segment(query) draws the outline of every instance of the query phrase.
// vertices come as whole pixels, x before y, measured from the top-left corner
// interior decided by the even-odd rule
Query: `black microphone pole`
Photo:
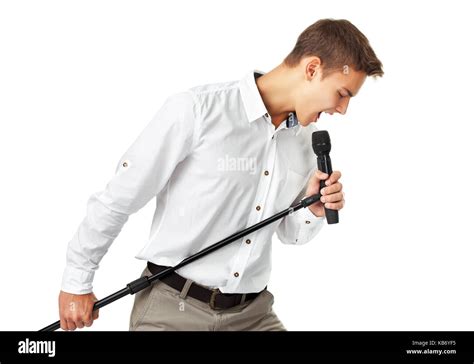
[[[97,310],[127,295],[136,293],[150,286],[153,282],[162,278],[172,272],[212,252],[269,224],[304,207],[306,207],[320,200],[321,195],[318,193],[303,199],[299,203],[241,231],[229,236],[220,241],[185,259],[173,267],[169,267],[158,273],[148,276],[144,276],[127,284],[126,287],[94,303],[93,310]],[[54,331],[61,327],[59,320],[44,328],[38,331]]]
[[[127,284],[126,287],[102,299],[95,302],[93,307],[93,311],[101,308],[121,298],[130,294],[132,295],[146,288],[156,281],[164,277],[174,271],[188,264],[229,244],[234,241],[243,237],[290,214],[319,201],[321,196],[319,192],[303,199],[298,203],[278,213],[239,232],[233,234],[202,250],[195,254],[190,256],[174,266],[169,267],[158,273],[148,276],[141,277]],[[54,331],[60,328],[60,322],[59,320],[43,328],[38,331]],[[314,135],[323,131],[313,132],[313,149],[314,147]],[[325,210],[327,212],[332,210]],[[329,224],[329,215],[328,217],[328,222]]]

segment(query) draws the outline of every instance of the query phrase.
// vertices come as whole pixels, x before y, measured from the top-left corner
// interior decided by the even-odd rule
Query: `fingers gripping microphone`
[[[328,175],[332,175],[332,169],[331,160],[329,154],[331,147],[330,138],[328,132],[324,130],[320,130],[322,131],[317,131],[312,134],[312,146],[314,151],[317,156],[317,160],[318,168],[321,172],[327,173]],[[325,206],[325,211],[326,219],[328,224],[334,224],[339,222],[338,210],[327,209]],[[320,191],[325,185],[325,181],[320,181]]]

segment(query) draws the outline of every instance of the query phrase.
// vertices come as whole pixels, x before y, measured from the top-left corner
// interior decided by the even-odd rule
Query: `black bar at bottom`
[[[392,359],[396,362],[415,361],[430,362],[457,362],[461,359],[468,359],[462,362],[472,363],[474,359],[474,332],[444,332],[436,331],[390,332],[364,331],[342,332],[173,332],[89,332],[0,332],[0,359],[3,363],[18,362],[18,359],[33,360],[38,358],[49,359],[47,353],[28,353],[24,351],[39,348],[31,343],[43,342],[42,348],[52,347],[54,341],[55,351],[54,355],[58,360],[71,358],[71,354],[83,355],[89,353],[93,354],[102,353],[119,358],[124,353],[134,353],[134,358],[150,356],[151,351],[158,355],[162,352],[182,353],[184,352],[255,351],[278,352],[289,351],[296,354],[306,352],[317,353],[311,358],[326,356],[331,359],[340,356],[347,356],[362,359],[372,357],[383,358],[380,364]]]

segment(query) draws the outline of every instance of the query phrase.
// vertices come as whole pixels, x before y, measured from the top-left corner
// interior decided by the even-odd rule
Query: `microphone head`
[[[315,153],[318,156],[326,154],[330,154],[329,153],[331,149],[331,144],[329,134],[326,130],[321,130],[319,131],[313,132],[312,137],[312,146]]]

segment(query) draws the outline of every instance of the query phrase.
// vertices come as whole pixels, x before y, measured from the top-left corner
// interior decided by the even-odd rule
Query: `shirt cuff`
[[[87,271],[70,266],[66,266],[63,273],[61,288],[63,292],[74,294],[84,294],[91,293],[93,289],[92,284],[95,272],[93,271]]]
[[[316,223],[321,221],[325,219],[325,216],[319,217],[313,214],[309,208],[310,207],[306,207],[301,209],[301,218],[303,219],[303,223],[306,225],[310,225],[310,227],[312,223]]]
[[[297,235],[296,244],[299,245],[305,244],[312,240],[317,234],[324,225],[325,217],[318,217],[311,212],[308,208],[303,208],[298,211],[294,214],[299,214],[295,218],[297,219],[299,227]]]

